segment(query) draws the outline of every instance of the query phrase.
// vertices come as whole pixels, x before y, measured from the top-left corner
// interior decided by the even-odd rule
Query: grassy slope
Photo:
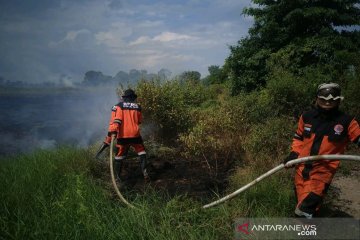
[[[1,193],[0,212],[0,238],[9,239],[232,239],[234,232],[234,223],[237,218],[247,216],[261,217],[284,216],[291,214],[293,202],[291,184],[283,175],[272,177],[224,205],[206,210],[201,210],[200,203],[191,201],[182,195],[171,200],[149,188],[146,194],[140,194],[133,196],[134,202],[141,210],[128,209],[115,199],[104,181],[95,178],[96,165],[89,151],[64,148],[53,151],[39,151],[33,154],[21,156],[1,161],[0,174]],[[256,174],[250,170],[245,174],[238,174],[232,179],[233,183],[242,185],[253,178]]]

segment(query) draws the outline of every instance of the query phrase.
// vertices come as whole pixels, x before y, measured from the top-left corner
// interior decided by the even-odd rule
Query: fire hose
[[[111,138],[110,149],[110,168],[112,183],[116,193],[120,200],[126,205],[131,208],[137,209],[136,208],[136,207],[127,201],[121,193],[116,183],[115,176],[114,177],[113,162],[113,149],[114,137]]]
[[[220,199],[205,205],[202,208],[206,209],[217,205],[223,203],[228,200],[234,197],[243,192],[252,186],[266,178],[271,175],[277,172],[286,167],[289,167],[299,163],[301,163],[309,161],[330,160],[343,160],[356,161],[360,161],[360,156],[350,155],[318,155],[316,156],[311,156],[300,158],[293,160],[290,161],[285,164],[283,164],[283,163],[276,167],[270,170],[244,186]]]
[[[246,185],[220,199],[205,205],[201,208],[205,209],[221,204],[228,200],[233,198],[261,181],[286,167],[290,167],[297,164],[309,161],[332,160],[343,160],[356,161],[360,161],[360,156],[354,155],[319,155],[315,156],[310,156],[296,159],[290,161],[285,164],[281,164],[265,173]],[[126,205],[131,208],[137,209],[136,207],[127,201],[121,193],[116,183],[113,168],[113,147],[114,137],[112,137],[110,147],[110,168],[112,183],[116,193],[121,201]]]

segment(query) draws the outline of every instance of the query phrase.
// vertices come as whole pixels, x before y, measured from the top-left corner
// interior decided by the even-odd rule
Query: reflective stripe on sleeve
[[[294,138],[298,140],[303,141],[303,136],[301,136],[296,133],[294,134]]]

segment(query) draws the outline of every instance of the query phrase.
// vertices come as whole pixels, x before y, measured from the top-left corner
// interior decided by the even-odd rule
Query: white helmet
[[[317,93],[317,97],[328,101],[329,100],[343,100],[344,98],[345,97],[341,96],[341,90],[340,86],[336,83],[323,83],[318,86]]]

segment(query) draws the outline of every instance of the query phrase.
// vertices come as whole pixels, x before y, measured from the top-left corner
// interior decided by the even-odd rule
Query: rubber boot
[[[302,218],[311,219],[313,218],[313,214],[310,214],[302,211],[298,208],[296,208],[295,211],[295,216],[298,218]]]
[[[150,180],[147,170],[147,161],[146,154],[144,154],[139,156],[140,160],[141,170],[143,174],[145,182],[151,181]]]
[[[115,159],[114,164],[114,172],[116,181],[120,181],[122,166],[122,160],[118,159]]]

